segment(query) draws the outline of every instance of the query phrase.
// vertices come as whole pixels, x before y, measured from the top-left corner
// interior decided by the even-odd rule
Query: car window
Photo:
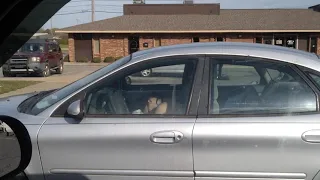
[[[29,53],[36,52],[42,52],[44,51],[44,47],[43,44],[37,43],[27,43],[23,45],[18,51],[19,52],[27,52],[25,53],[31,52]]]
[[[316,111],[316,95],[306,83],[289,65],[281,63],[272,63],[257,59],[248,61],[242,60],[216,60],[212,60],[210,77],[211,79],[211,87],[210,114],[248,114],[271,113],[283,113],[306,112]],[[263,72],[267,72],[271,77],[271,81],[264,83],[260,83],[259,80],[263,79]],[[223,79],[219,79],[219,67],[221,65],[226,68],[224,76],[222,75]]]
[[[185,65],[183,64],[179,64],[181,65],[173,65],[157,67],[152,68],[148,69],[145,69],[129,76],[128,76],[131,80],[131,85],[155,84],[173,84],[177,85],[182,84],[182,78],[184,71]]]
[[[260,77],[256,70],[253,66],[240,65],[226,64],[217,64],[217,84],[218,82],[221,86],[232,85],[245,85],[254,84],[252,83],[258,84],[260,81]]]
[[[49,44],[48,46],[49,52],[55,52],[56,48],[56,45],[54,44]]]
[[[92,73],[85,77],[66,86],[52,93],[48,94],[45,96],[37,100],[34,104],[35,104],[31,109],[30,111],[24,113],[26,113],[34,115],[36,115],[40,113],[49,107],[75,92],[87,85],[107,74],[125,64],[130,61],[131,56],[127,56],[111,64]]]
[[[320,87],[320,76],[316,74],[312,73],[309,73],[310,77],[314,80],[318,88]]]
[[[136,68],[132,70],[126,75],[124,74],[129,70],[124,70],[124,73],[111,82],[108,82],[95,88],[87,93],[87,97],[84,104],[87,104],[86,110],[88,115],[105,114],[109,115],[118,114],[153,114],[164,115],[168,114],[173,115],[185,114],[192,86],[193,78],[195,71],[196,60],[188,60],[188,62],[179,64],[172,64],[172,61],[168,66],[166,63],[159,66],[150,66],[147,68]]]

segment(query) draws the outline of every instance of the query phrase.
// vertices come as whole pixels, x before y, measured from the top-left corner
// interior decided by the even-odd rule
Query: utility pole
[[[51,28],[50,27],[51,36],[53,36],[53,15],[50,20],[50,24]]]
[[[95,0],[91,0],[92,4],[92,22],[96,21],[95,20]]]

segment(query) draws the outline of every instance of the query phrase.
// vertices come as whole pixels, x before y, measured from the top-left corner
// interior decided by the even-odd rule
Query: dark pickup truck
[[[49,76],[51,71],[51,70],[55,70],[57,74],[58,72],[60,75],[63,71],[63,54],[59,45],[55,40],[45,39],[31,39],[21,47],[3,66],[3,73],[4,77],[11,77],[17,74],[34,74],[43,77]]]

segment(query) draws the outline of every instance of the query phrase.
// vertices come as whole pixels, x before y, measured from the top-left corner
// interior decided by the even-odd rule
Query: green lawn
[[[60,48],[63,49],[61,50],[68,49],[68,44],[60,44]]]
[[[37,81],[13,81],[7,80],[5,81],[0,81],[0,94],[6,93],[11,91],[15,91],[15,90],[19,89],[32,85],[33,85],[41,82]]]

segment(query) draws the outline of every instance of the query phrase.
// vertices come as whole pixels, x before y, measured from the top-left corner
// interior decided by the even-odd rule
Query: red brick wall
[[[69,60],[70,62],[74,62],[75,60],[75,45],[74,41],[73,34],[68,34],[68,43],[69,49],[68,47]]]
[[[241,37],[240,37],[236,35],[230,35],[226,36],[226,42],[243,42],[250,43],[254,43],[254,37],[249,35],[241,35]]]
[[[125,56],[127,49],[125,49],[125,46],[128,46],[127,40],[124,39],[128,38],[124,36],[126,35],[113,35],[105,34],[100,36],[100,55],[103,60],[106,57],[121,57]]]
[[[191,43],[192,41],[192,37],[190,35],[186,35],[176,34],[174,35],[165,35],[161,37],[161,46],[163,46],[179,44]]]
[[[95,57],[100,57],[100,54],[96,54],[94,53],[95,45],[94,41],[97,40],[101,39],[100,38],[100,35],[98,34],[93,34],[92,41],[92,50],[93,54],[92,52],[94,58]],[[101,53],[101,49],[100,47],[100,51]]]
[[[142,35],[141,37],[140,35],[139,42],[139,49],[142,50],[150,48],[153,48],[154,46],[154,38],[155,37],[151,36]],[[144,42],[145,43],[148,43],[148,47],[143,47]]]
[[[124,52],[124,56],[127,56],[129,53],[129,48],[128,43],[129,45],[128,36],[125,36],[123,41],[124,47],[123,46]]]
[[[317,54],[320,55],[320,35],[317,39]]]
[[[210,36],[200,36],[199,40],[201,41],[199,42],[210,42]]]
[[[100,54],[94,54],[94,57],[100,57],[103,59],[108,56],[115,57],[123,56],[127,56],[129,51],[129,46],[128,40],[129,34],[117,34],[113,35],[107,34],[97,34],[92,36],[94,40],[100,37]],[[192,43],[192,37],[199,37],[200,42],[212,42],[216,41],[216,37],[222,37],[222,34],[161,34],[160,38],[161,42],[161,46],[173,45],[178,44]],[[223,36],[227,42],[241,42],[254,43],[255,34],[242,34],[240,38],[237,34],[223,34]],[[141,34],[139,40],[140,51],[142,50],[154,47],[154,39],[158,35],[150,34]],[[69,34],[69,40],[68,38],[69,48],[69,55],[70,61],[75,61],[75,55],[74,40],[72,34]],[[320,54],[320,36],[318,36],[317,41],[317,54]],[[143,43],[148,43],[148,47],[143,47]],[[93,46],[94,49],[94,43]]]

